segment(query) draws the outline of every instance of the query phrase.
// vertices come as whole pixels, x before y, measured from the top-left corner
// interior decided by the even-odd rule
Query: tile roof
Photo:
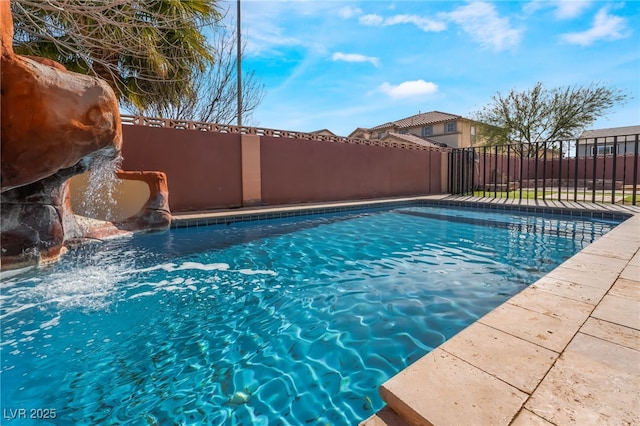
[[[368,130],[370,129],[359,127],[358,127],[347,136],[350,138],[363,137],[358,135],[359,133],[363,134],[370,131]]]
[[[328,129],[324,128],[325,129],[322,129],[310,132],[310,134],[328,134],[334,136],[336,136],[337,135]]]
[[[437,123],[445,121],[455,120],[463,118],[462,116],[445,113],[438,111],[431,111],[433,112],[422,113],[418,114],[392,122],[388,122],[374,127],[370,130],[377,130],[391,127],[406,128],[420,126]]]
[[[390,132],[388,136],[394,137],[403,141],[420,145],[424,146],[437,147],[442,146],[437,142],[433,141],[411,134],[405,134]]]
[[[622,136],[640,134],[640,125],[634,125],[636,126],[631,126],[611,128],[602,129],[586,130],[580,135],[580,139],[591,138],[598,138],[618,136]]]

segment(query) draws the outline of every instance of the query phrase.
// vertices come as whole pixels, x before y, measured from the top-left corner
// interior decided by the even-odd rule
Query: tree
[[[219,27],[212,37],[212,44],[217,59],[215,63],[209,64],[205,70],[193,69],[190,79],[193,83],[191,90],[169,103],[153,104],[146,108],[138,109],[137,113],[141,115],[224,124],[232,124],[237,122],[237,47],[237,39],[234,32]],[[245,122],[259,105],[264,97],[264,85],[259,82],[253,71],[242,75],[242,115]],[[241,57],[244,57],[245,44],[241,50]]]
[[[110,0],[106,1],[78,0],[12,0],[11,5],[15,28],[14,47],[16,53],[49,58],[59,62],[72,71],[93,75],[106,80],[118,95],[121,105],[142,108],[152,104],[160,104],[173,101],[190,88],[193,69],[204,70],[214,59],[203,31],[205,27],[216,24],[222,18],[217,9],[217,0]]]
[[[612,108],[626,101],[627,96],[623,91],[603,85],[593,83],[587,86],[571,86],[548,89],[539,81],[532,89],[519,92],[513,89],[505,97],[499,92],[492,97],[492,102],[473,114],[473,118],[479,122],[478,135],[489,145],[500,145],[510,143],[526,144],[532,153],[537,149],[532,147],[539,143],[577,138],[584,129]]]

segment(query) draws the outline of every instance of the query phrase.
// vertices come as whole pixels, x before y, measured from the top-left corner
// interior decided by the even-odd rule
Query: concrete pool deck
[[[640,207],[558,201],[524,200],[438,196],[384,200],[379,203],[419,199],[457,203],[492,203],[522,208],[621,213],[631,217],[523,291],[381,385],[380,394],[388,406],[360,424],[364,426],[475,424],[479,425],[640,424]],[[378,205],[370,200],[362,202],[247,209],[175,216],[175,226],[203,225],[234,216],[236,221],[248,216],[257,219],[268,213],[293,215],[302,208],[320,211],[328,206],[332,208]]]

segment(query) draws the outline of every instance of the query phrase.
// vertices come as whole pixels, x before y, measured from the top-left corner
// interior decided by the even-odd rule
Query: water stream
[[[114,219],[116,201],[114,197],[119,179],[117,177],[116,172],[121,169],[122,157],[120,156],[113,159],[102,157],[97,157],[92,164],[89,173],[88,185],[82,199],[78,213],[86,217],[109,221]]]

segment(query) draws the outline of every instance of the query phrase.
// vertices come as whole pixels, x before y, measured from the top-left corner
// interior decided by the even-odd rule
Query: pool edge
[[[573,419],[581,423],[599,423],[604,412],[613,421],[640,422],[639,400],[635,391],[621,392],[611,384],[627,383],[631,390],[640,388],[640,373],[634,366],[640,362],[640,207],[558,201],[520,200],[443,196],[425,196],[375,200],[266,207],[175,215],[171,227],[176,228],[360,210],[411,204],[484,208],[493,211],[515,211],[622,220],[614,229],[572,257],[519,294],[495,309],[440,346],[381,385],[380,393],[387,404],[380,412],[360,423],[366,426],[392,425],[457,424],[464,418],[478,424],[559,424]],[[589,398],[581,394],[590,390],[599,398]],[[617,379],[606,388],[606,377]],[[614,351],[616,361],[606,354]]]
[[[292,217],[321,214],[391,208],[397,206],[415,205],[424,206],[431,205],[482,208],[494,211],[515,211],[547,214],[551,213],[572,216],[623,220],[640,213],[640,208],[633,206],[624,206],[584,203],[555,201],[498,199],[492,200],[468,197],[438,196],[422,196],[338,202],[316,203],[290,205],[268,206],[238,209],[195,212],[174,213],[170,228],[194,227]]]

